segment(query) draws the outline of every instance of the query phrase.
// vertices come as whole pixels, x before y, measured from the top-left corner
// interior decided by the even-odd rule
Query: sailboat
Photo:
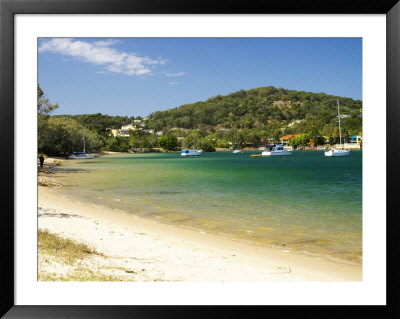
[[[239,135],[237,130],[236,141],[236,146],[237,146],[233,151],[233,152],[231,153],[236,154],[242,153],[242,150],[238,147],[239,145]]]
[[[350,155],[350,151],[346,150],[345,151],[342,146],[341,131],[340,115],[339,106],[339,101],[337,101],[338,111],[339,127],[340,143],[339,145],[343,148],[338,149],[331,149],[325,152],[325,156],[332,157],[339,157],[348,156]]]
[[[82,126],[83,138],[83,152],[75,151],[69,156],[67,157],[70,159],[90,159],[94,158],[94,155],[92,155],[86,154],[85,143],[85,138],[84,129]]]

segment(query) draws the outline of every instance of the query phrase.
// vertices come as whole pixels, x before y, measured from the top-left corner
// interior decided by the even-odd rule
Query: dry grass
[[[42,230],[38,229],[38,257],[39,261],[38,274],[38,281],[95,281],[99,282],[104,281],[134,281],[138,272],[122,267],[117,263],[113,262],[113,258],[108,257],[92,248],[87,245],[70,240],[49,232],[48,230]]]
[[[41,281],[82,281],[80,282],[87,281],[97,282],[108,281],[122,281],[115,277],[116,276],[101,274],[103,273],[98,273],[90,270],[86,268],[87,269],[78,269],[67,274],[63,275],[58,274],[54,273],[46,272],[39,273],[38,280]]]
[[[112,275],[105,273],[99,269],[92,269],[88,266],[94,258],[106,259],[107,257],[88,246],[84,244],[78,243],[72,240],[63,238],[57,235],[51,233],[47,230],[38,230],[38,242],[39,262],[38,281],[120,281],[120,279]],[[62,271],[53,271],[56,268]]]
[[[93,255],[102,255],[92,248],[84,244],[77,243],[69,239],[66,239],[51,233],[46,230],[38,230],[38,243],[39,253],[42,253],[59,258],[65,263],[69,265],[73,265],[78,259],[83,259]]]

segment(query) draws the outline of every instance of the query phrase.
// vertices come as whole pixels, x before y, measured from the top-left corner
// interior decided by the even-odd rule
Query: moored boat
[[[278,144],[275,146],[271,148],[273,149],[269,150],[263,151],[261,155],[264,156],[285,156],[292,155],[292,152],[284,148],[283,144]]]
[[[94,158],[94,155],[90,155],[85,153],[86,152],[74,152],[69,156],[67,157],[70,159],[90,159]]]
[[[337,157],[348,156],[350,155],[350,151],[341,149],[331,149],[325,152],[325,156],[330,157]]]
[[[199,150],[192,150],[184,149],[183,151],[182,149],[181,156],[199,156],[201,155],[201,151]]]
[[[83,151],[75,151],[69,156],[67,157],[70,159],[90,159],[94,158],[94,155],[92,155],[86,154],[86,144],[85,139],[84,128],[82,128],[83,136]]]
[[[338,113],[339,129],[340,141],[339,139],[340,144],[339,145],[339,149],[332,149],[325,151],[325,156],[330,157],[338,157],[349,156],[351,151],[345,150],[340,146],[342,146],[341,135],[341,127],[340,118],[339,105],[339,101],[337,101]]]

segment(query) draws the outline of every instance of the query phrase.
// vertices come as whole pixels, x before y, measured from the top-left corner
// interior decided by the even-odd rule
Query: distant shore
[[[155,153],[180,153],[182,150],[175,150],[167,151],[161,148],[154,148],[150,149],[134,149],[127,152],[113,151],[103,151],[96,153],[91,153],[97,157],[110,155],[127,154],[132,154]],[[319,146],[317,147],[309,147],[294,149],[296,151],[324,151],[330,147],[324,146]],[[260,147],[246,147],[241,149],[241,151],[250,152],[261,152],[266,148]],[[58,157],[49,157],[51,164],[55,160],[68,160],[67,156],[62,156]],[[229,148],[216,148],[215,152],[233,152],[233,149]],[[359,151],[363,148],[351,148],[349,150]]]
[[[72,265],[67,265],[59,259],[39,253],[39,275],[51,274],[51,280],[68,280],[70,273],[78,270],[92,274],[86,278],[93,278],[93,273],[111,277],[118,281],[210,281],[214,282],[231,281],[362,281],[362,267],[289,252],[281,249],[252,245],[212,234],[184,229],[151,221],[119,210],[83,203],[54,191],[54,187],[63,188],[57,181],[56,165],[64,165],[63,159],[53,158],[46,158],[44,167],[39,172],[38,224],[40,230],[47,230],[51,233],[92,247],[101,254],[85,258]]]

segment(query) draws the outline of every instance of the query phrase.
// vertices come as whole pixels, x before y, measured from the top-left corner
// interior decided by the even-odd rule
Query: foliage
[[[49,117],[47,121],[46,129],[42,137],[41,150],[48,155],[66,155],[70,154],[74,151],[83,151],[83,132],[82,127],[79,123],[72,119],[53,117]],[[100,150],[102,145],[99,137],[97,133],[89,130],[84,131],[85,136],[86,152],[95,152]]]
[[[44,146],[44,141],[46,133],[47,126],[47,122],[49,118],[52,111],[58,108],[58,104],[51,104],[38,83],[37,90],[37,97],[38,131],[38,147],[41,152]]]
[[[106,150],[117,152],[124,152],[128,151],[131,147],[131,146],[128,141],[127,138],[120,136],[116,136],[115,138],[113,137],[109,138],[108,142],[105,147]]]
[[[273,139],[278,142],[281,136],[287,134],[308,134],[315,140],[320,140],[319,136],[324,136],[328,127],[337,127],[337,100],[340,100],[341,113],[347,117],[342,119],[342,129],[349,135],[355,135],[362,131],[362,101],[320,93],[289,90],[270,86],[247,90],[241,90],[225,96],[218,95],[203,102],[189,103],[176,108],[153,113],[149,117],[147,125],[157,131],[169,131],[173,129],[201,130],[203,137],[213,133],[218,135],[218,139],[223,139],[231,141],[238,146],[244,142],[257,146],[265,139]],[[190,136],[186,138],[186,147],[192,146],[199,137]],[[234,136],[239,129],[241,136]],[[225,134],[219,134],[221,129],[225,130]]]
[[[273,142],[278,143],[283,135],[300,133],[299,137],[291,139],[290,144],[296,148],[310,145],[322,145],[326,142],[339,144],[339,136],[337,112],[337,101],[340,101],[342,135],[342,142],[348,141],[351,135],[362,135],[362,101],[320,93],[289,90],[270,86],[247,90],[240,90],[225,96],[218,95],[205,101],[182,105],[176,108],[153,113],[145,119],[137,115],[135,120],[141,120],[134,130],[129,131],[129,138],[118,136],[114,138],[110,136],[110,129],[120,129],[123,125],[134,124],[135,117],[104,115],[100,113],[92,114],[50,116],[51,111],[57,108],[59,104],[51,104],[38,85],[39,151],[51,154],[67,154],[73,151],[82,149],[82,137],[81,128],[85,128],[87,146],[88,152],[103,149],[113,151],[127,151],[131,149],[150,149],[158,146],[168,150],[175,150],[180,147],[201,149],[214,152],[216,148],[229,148],[257,147]],[[164,136],[159,137],[148,129],[159,133],[163,131]]]
[[[177,149],[178,145],[178,141],[177,137],[173,134],[169,132],[164,136],[159,138],[158,142],[161,147],[166,150],[173,150]]]
[[[95,130],[100,136],[108,137],[111,129],[120,129],[124,125],[132,123],[135,118],[134,117],[120,116],[116,116],[104,115],[100,113],[94,114],[69,115],[58,115],[54,117],[64,117],[73,119],[80,123],[83,126],[91,130]]]
[[[196,148],[201,149],[206,152],[215,152],[215,147],[214,143],[210,140],[206,138],[204,138],[200,140],[199,143]]]
[[[38,84],[37,89],[37,107],[38,115],[47,116],[49,116],[51,112],[59,107],[57,103],[55,104],[50,104],[49,100],[46,96],[43,90],[41,89],[40,84]]]

